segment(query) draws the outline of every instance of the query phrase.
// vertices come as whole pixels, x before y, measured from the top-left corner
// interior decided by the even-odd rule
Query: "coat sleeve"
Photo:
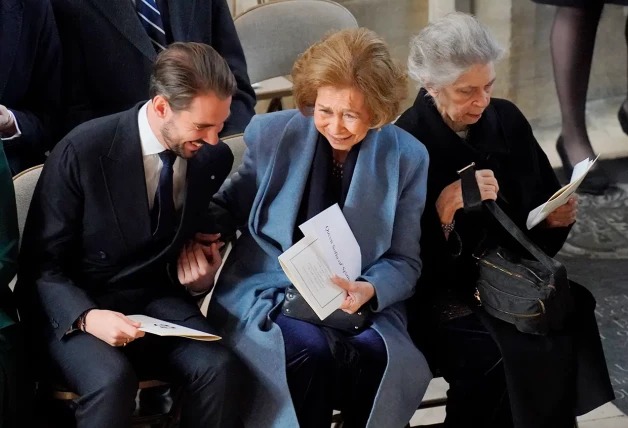
[[[5,146],[20,145],[26,151],[43,154],[54,146],[58,132],[58,125],[56,114],[59,110],[61,95],[61,49],[59,37],[51,6],[48,2],[43,2],[43,10],[33,11],[44,15],[37,44],[33,52],[35,56],[32,73],[25,98],[16,106],[7,106],[14,114],[21,133],[21,137],[4,141]]]
[[[244,140],[247,147],[242,162],[237,171],[224,185],[213,199],[210,210],[215,222],[223,233],[230,235],[232,230],[246,227],[250,212],[258,190],[259,184],[258,172],[259,164],[257,149],[259,147],[258,140],[262,138],[260,131],[261,126],[259,117],[256,117],[246,129]]]
[[[529,162],[534,166],[533,170],[536,172],[537,180],[536,190],[530,189],[529,194],[533,195],[530,199],[531,204],[523,215],[520,221],[520,228],[526,232],[530,239],[534,242],[550,256],[555,256],[564,244],[572,227],[548,228],[545,221],[528,231],[524,224],[529,211],[546,202],[561,186],[547,157],[535,137],[531,126],[525,117],[512,103],[511,107],[514,111],[513,116],[518,118],[517,125],[513,125],[513,129],[521,130],[513,138],[518,137],[524,139],[520,142],[530,147],[529,156]]]
[[[17,262],[19,237],[16,206],[14,188],[9,167],[2,145],[0,144],[0,230],[0,287],[6,287],[17,272]]]
[[[389,250],[373,264],[367,268],[359,280],[367,281],[374,286],[376,302],[372,302],[374,310],[380,311],[394,304],[405,300],[412,296],[415,286],[420,274],[422,266],[420,255],[421,224],[420,219],[425,206],[426,196],[427,176],[429,161],[427,151],[423,145],[415,141],[416,145],[420,147],[411,161],[414,165],[405,178],[395,211],[392,239]]]
[[[227,62],[236,79],[238,88],[232,100],[231,115],[226,123],[224,128],[221,132],[221,137],[244,132],[246,127],[255,113],[254,109],[256,102],[255,92],[251,86],[247,72],[247,66],[242,47],[232,18],[226,0],[214,0],[213,5],[212,18],[212,46]]]
[[[77,269],[76,263],[80,255],[80,237],[83,220],[83,193],[77,156],[71,143],[65,140],[51,154],[44,167],[33,196],[25,229],[22,252],[27,258],[23,272],[28,279],[27,284],[35,289],[22,291],[34,299],[31,303],[41,307],[51,323],[57,337],[62,338],[79,316],[85,311],[97,306],[82,288],[74,282],[72,272]]]
[[[573,226],[553,228],[547,228],[545,221],[544,221],[529,231],[529,237],[551,257],[555,256],[563,246]],[[530,128],[530,136],[534,145],[534,151],[540,172],[539,177],[541,181],[542,188],[547,190],[534,201],[534,208],[543,203],[561,187],[550,163],[547,157],[534,137]]]

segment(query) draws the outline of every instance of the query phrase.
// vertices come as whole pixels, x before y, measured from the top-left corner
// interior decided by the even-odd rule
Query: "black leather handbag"
[[[506,322],[513,324],[520,332],[541,335],[563,329],[570,314],[573,310],[573,302],[566,270],[563,265],[546,254],[532,242],[500,208],[495,201],[482,201],[480,191],[476,180],[474,164],[458,172],[461,180],[463,199],[465,212],[476,212],[487,211],[534,259],[528,259],[519,254],[501,247],[486,248],[480,253],[474,255],[479,269],[479,275],[476,285],[475,297],[487,313]]]
[[[365,305],[352,315],[340,310],[335,311],[323,320],[320,319],[294,286],[291,285],[286,288],[284,301],[282,305],[282,313],[286,316],[322,326],[330,327],[351,334],[357,334],[368,328],[371,324],[370,320],[371,310]]]

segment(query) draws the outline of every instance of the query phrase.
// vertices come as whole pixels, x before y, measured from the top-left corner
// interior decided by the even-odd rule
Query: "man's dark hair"
[[[219,99],[225,99],[234,95],[237,89],[236,80],[227,63],[211,46],[205,44],[192,42],[178,42],[170,45],[158,55],[151,75],[149,93],[151,99],[158,95],[163,96],[169,103],[173,111],[180,111],[188,108],[193,98],[199,95],[214,93]]]

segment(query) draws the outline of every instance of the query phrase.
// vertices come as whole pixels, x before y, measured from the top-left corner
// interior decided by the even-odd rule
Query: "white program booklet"
[[[290,280],[320,319],[324,319],[340,307],[346,296],[346,291],[334,284],[331,279],[333,275],[352,281],[359,277],[361,270],[361,254],[359,245],[338,205],[335,204],[300,226],[305,237],[290,248],[279,257],[280,264]]]
[[[576,190],[599,157],[599,155],[593,160],[587,158],[575,165],[570,182],[557,191],[554,195],[551,196],[547,202],[536,208],[529,213],[526,224],[527,228],[531,229],[537,225],[546,218],[548,215],[559,207],[567,203],[570,197]]]
[[[213,341],[220,340],[221,337],[197,330],[171,323],[158,319],[143,315],[130,315],[127,317],[134,321],[142,323],[139,330],[149,333],[161,336],[174,336],[183,337],[196,340],[205,341]]]

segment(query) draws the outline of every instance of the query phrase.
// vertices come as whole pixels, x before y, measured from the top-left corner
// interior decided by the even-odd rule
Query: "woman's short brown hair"
[[[295,63],[292,73],[294,88],[294,99],[297,107],[305,115],[311,114],[312,108],[315,104],[319,88],[326,86],[355,88],[364,94],[366,106],[371,114],[371,127],[380,127],[392,121],[398,114],[401,103],[407,96],[407,73],[391,55],[386,43],[373,31],[363,28],[340,31],[329,35],[309,48]]]

